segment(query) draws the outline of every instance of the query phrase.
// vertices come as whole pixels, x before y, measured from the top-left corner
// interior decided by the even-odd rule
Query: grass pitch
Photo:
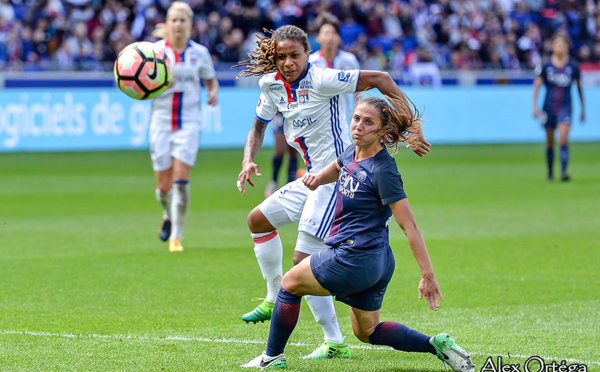
[[[263,148],[258,159],[264,175],[246,197],[238,193],[235,184],[242,156],[242,150],[201,151],[191,181],[192,201],[186,227],[183,253],[170,253],[156,235],[162,214],[154,196],[154,180],[147,152],[0,154],[0,371],[42,371],[235,371],[265,348],[268,324],[247,325],[239,317],[257,305],[249,299],[264,295],[265,291],[246,224],[247,213],[261,201],[270,171],[270,150]],[[417,300],[418,268],[400,228],[392,224],[391,235],[397,266],[382,308],[382,319],[397,321],[428,334],[448,332],[471,354],[479,372],[488,358],[522,366],[530,356],[539,356],[547,363],[586,363],[588,371],[600,371],[599,331],[600,283],[600,145],[591,143],[572,145],[571,183],[545,183],[543,145],[438,146],[423,160],[403,150],[396,156],[410,202],[426,241],[445,300],[438,312],[429,311],[424,300]],[[305,303],[286,352],[291,371],[444,371],[441,363],[434,356],[401,352],[363,344],[352,335],[347,306],[337,303],[339,323],[354,350],[351,360],[307,361],[299,359],[322,342],[322,333]],[[289,269],[296,235],[294,225],[279,230],[284,244],[284,269]],[[541,367],[533,361],[528,370],[537,371]]]

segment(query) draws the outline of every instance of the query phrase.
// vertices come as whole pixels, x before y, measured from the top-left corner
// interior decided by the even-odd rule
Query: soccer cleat
[[[169,242],[169,252],[182,252],[184,249],[179,239],[171,239]]]
[[[469,354],[467,353],[459,346],[455,342],[447,333],[441,333],[429,339],[429,343],[435,348],[438,358],[444,363],[450,366],[454,372],[474,372],[475,366],[472,362]]]
[[[302,357],[302,359],[321,359],[344,358],[350,358],[351,354],[351,351],[345,339],[340,343],[327,340],[319,347],[310,354]]]
[[[267,356],[264,350],[263,353],[249,362],[240,366],[240,367],[244,368],[279,369],[287,369],[287,362],[285,357],[283,353],[276,356],[272,357]]]
[[[169,238],[171,234],[171,221],[165,218],[160,229],[159,230],[159,237],[161,240],[166,242]]]
[[[563,173],[561,176],[561,181],[566,182],[566,181],[570,181],[570,177],[567,173]]]
[[[260,322],[269,321],[271,318],[274,307],[274,303],[266,300],[265,300],[253,310],[247,313],[242,316],[242,320],[247,323],[252,322],[255,324],[260,321]]]
[[[277,190],[277,183],[275,180],[271,180],[267,185],[266,189],[265,190],[265,197],[268,197],[272,194]]]

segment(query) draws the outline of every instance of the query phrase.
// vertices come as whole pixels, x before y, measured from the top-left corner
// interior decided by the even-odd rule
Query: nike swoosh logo
[[[148,73],[148,77],[151,79],[155,79],[157,76],[157,66],[155,53],[153,50],[153,55],[154,69],[150,72]]]

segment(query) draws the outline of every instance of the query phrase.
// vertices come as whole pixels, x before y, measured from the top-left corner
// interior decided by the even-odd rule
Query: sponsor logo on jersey
[[[292,127],[297,128],[303,128],[303,127],[312,125],[314,123],[313,119],[309,118],[303,118],[305,119],[297,120],[291,120],[290,122],[292,126]]]
[[[280,99],[280,102],[278,103],[283,104],[286,102],[284,98],[282,96]]]
[[[260,107],[262,103],[262,99],[260,97],[258,101],[257,107]]]
[[[290,102],[289,104],[288,102],[287,109],[294,109],[298,107],[298,102]]]
[[[280,91],[284,89],[283,85],[279,84],[271,84],[269,87],[269,91]]]
[[[343,195],[351,199],[353,199],[356,192],[361,184],[351,175],[346,172],[343,172],[340,177],[339,192]]]
[[[313,89],[311,81],[303,80],[300,84],[299,89]]]
[[[338,74],[338,80],[344,82],[348,82],[351,74],[348,72],[340,71]]]
[[[309,102],[309,99],[308,90],[304,89],[306,90],[298,90],[298,94],[299,98],[298,99],[299,103],[304,103]]]

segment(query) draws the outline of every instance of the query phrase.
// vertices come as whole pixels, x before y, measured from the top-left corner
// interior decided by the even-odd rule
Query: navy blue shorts
[[[543,112],[542,121],[544,128],[549,129],[555,129],[559,123],[570,125],[571,123],[571,109],[560,109],[557,114],[549,113],[546,111]]]
[[[358,249],[344,243],[337,247],[323,250],[316,254],[312,255],[310,261],[311,269],[316,279],[322,287],[328,290],[337,300],[355,308],[366,311],[375,311],[381,308],[383,298],[395,268],[395,261],[390,245],[368,249]]]

